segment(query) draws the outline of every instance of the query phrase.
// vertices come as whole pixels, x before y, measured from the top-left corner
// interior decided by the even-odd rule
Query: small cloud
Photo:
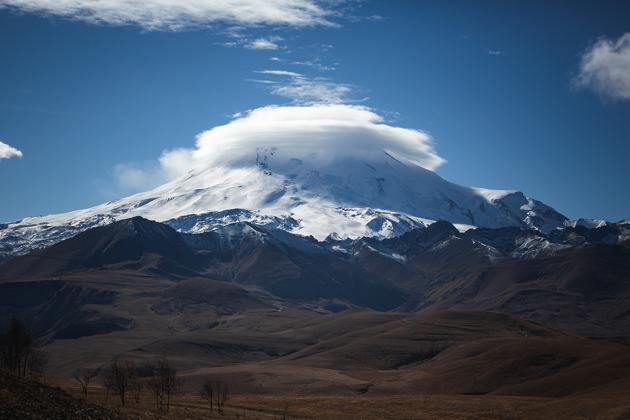
[[[283,76],[296,77],[294,78],[305,77],[301,74],[297,73],[288,71],[280,70],[264,70],[260,71],[256,71],[256,73],[274,75]]]
[[[249,42],[245,44],[245,48],[255,50],[276,50],[282,48],[276,43],[283,39],[280,37],[270,37],[268,38],[260,38]]]
[[[272,57],[268,59],[272,61],[280,62],[283,61],[280,58],[276,57]]]
[[[579,73],[572,81],[574,87],[590,89],[602,96],[615,100],[630,100],[630,33],[626,33],[615,41],[607,38],[601,38],[585,51],[581,60]]]
[[[19,150],[4,143],[0,141],[0,160],[3,159],[8,159],[13,157],[17,157],[21,158],[24,154]]]
[[[216,43],[216,45],[220,45],[229,48],[238,46],[242,44],[242,42],[232,41],[228,41],[224,42]]]
[[[269,80],[259,79],[246,79],[246,81],[257,83],[266,84],[276,84],[279,82]]]
[[[496,56],[500,55],[504,55],[504,52],[496,50],[486,50],[487,54],[490,55],[494,55]]]

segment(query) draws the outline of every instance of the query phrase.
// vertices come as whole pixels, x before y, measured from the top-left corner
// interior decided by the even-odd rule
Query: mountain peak
[[[547,206],[516,191],[475,188],[453,184],[411,161],[384,150],[369,150],[357,152],[356,156],[335,155],[323,150],[313,150],[305,156],[294,157],[275,147],[259,148],[242,153],[229,162],[195,169],[183,176],[152,191],[117,201],[115,211],[139,214],[161,221],[192,214],[227,212],[236,209],[244,209],[252,213],[238,219],[256,222],[258,218],[292,219],[298,222],[287,229],[294,233],[313,236],[321,240],[331,234],[354,238],[364,236],[393,237],[418,227],[424,227],[438,220],[447,220],[463,230],[473,227],[527,226],[547,232],[561,225],[567,219]]]

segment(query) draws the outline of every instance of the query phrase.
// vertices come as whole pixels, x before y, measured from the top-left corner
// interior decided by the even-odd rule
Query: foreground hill
[[[25,419],[62,420],[76,418],[99,420],[122,420],[128,418],[120,412],[103,407],[72,396],[58,387],[53,387],[37,382],[23,379],[0,367],[0,418],[5,419]]]

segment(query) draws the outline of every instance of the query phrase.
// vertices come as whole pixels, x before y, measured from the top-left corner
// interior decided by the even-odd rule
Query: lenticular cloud
[[[326,18],[332,13],[319,5],[319,0],[182,0],[146,0],[142,1],[110,0],[1,0],[0,7],[12,7],[25,12],[43,13],[98,24],[105,24],[117,26],[135,24],[147,30],[181,30],[192,27],[207,27],[217,23],[224,23],[248,26],[267,25],[276,25],[296,27],[302,27],[319,25],[335,26]]]
[[[333,104],[329,105],[295,106],[271,106],[260,108],[238,116],[228,124],[203,132],[197,136],[196,149],[180,149],[164,152],[160,159],[162,169],[170,178],[184,173],[195,167],[211,167],[217,165],[231,165],[236,166],[249,162],[258,149],[274,149],[286,158],[312,159],[316,156],[338,157],[388,153],[428,169],[433,170],[445,161],[434,152],[430,136],[422,131],[391,126],[384,123],[383,119],[369,108],[361,106]]]

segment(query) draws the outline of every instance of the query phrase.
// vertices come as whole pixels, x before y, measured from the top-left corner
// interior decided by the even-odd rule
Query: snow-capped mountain
[[[247,221],[259,226],[279,228],[291,233],[323,240],[328,237],[337,239],[367,237],[391,238],[440,220],[450,221],[461,231],[476,227],[495,228],[513,226],[530,228],[546,233],[569,224],[565,217],[550,207],[517,191],[481,189],[454,184],[411,161],[382,149],[371,149],[338,155],[316,148],[306,148],[296,156],[274,147],[252,147],[224,161],[215,156],[212,165],[195,168],[188,173],[153,190],[113,201],[91,208],[62,214],[28,218],[0,225],[0,253],[6,258],[50,245],[90,228],[137,216],[166,223],[181,232],[200,233],[231,223]]]

